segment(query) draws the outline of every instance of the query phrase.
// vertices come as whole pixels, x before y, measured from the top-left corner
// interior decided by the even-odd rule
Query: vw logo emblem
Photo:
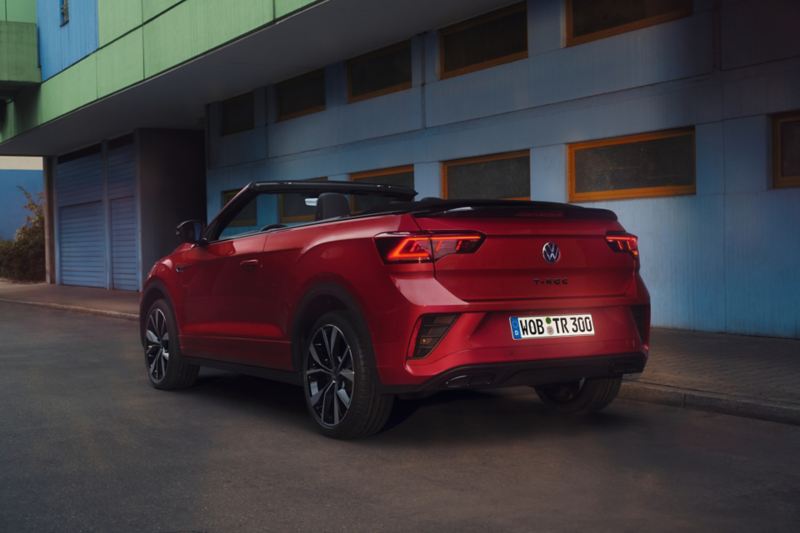
[[[561,257],[560,249],[556,243],[552,242],[546,242],[542,249],[542,255],[545,260],[549,263],[555,263],[559,261]]]

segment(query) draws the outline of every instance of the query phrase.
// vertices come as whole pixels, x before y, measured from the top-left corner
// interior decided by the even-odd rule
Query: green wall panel
[[[319,0],[210,0],[98,0],[99,50],[45,82],[39,88],[19,93],[14,103],[9,104],[6,119],[0,130],[0,142],[117,91],[171,68],[271,22],[314,3]],[[0,20],[5,18],[36,22],[36,0],[0,0]]]
[[[0,95],[4,84],[21,83],[38,83],[41,79],[38,65],[36,25],[32,23],[5,21],[0,21]]]
[[[97,52],[97,87],[98,97],[103,97],[142,80],[144,76],[144,69],[142,45],[143,30],[139,28]]]
[[[314,3],[318,0],[275,0],[275,14],[276,18],[282,17],[292,12]]]
[[[0,20],[6,20],[10,21],[36,23],[36,0],[0,0]]]
[[[99,38],[99,43],[100,47],[104,46],[120,36],[142,25],[142,5],[141,0],[98,0],[97,8],[98,12]]]
[[[152,76],[236,38],[273,20],[273,0],[237,0],[236,9],[231,9],[230,4],[216,0],[187,0],[145,25],[144,40],[145,77]]]
[[[38,123],[46,122],[84,105],[98,98],[97,85],[97,54],[92,54],[79,62],[43,83],[40,88]]]
[[[143,12],[144,20],[149,20],[174,5],[185,0],[142,0]]]

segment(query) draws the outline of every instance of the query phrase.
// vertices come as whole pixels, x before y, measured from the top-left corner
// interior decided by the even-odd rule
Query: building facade
[[[652,293],[654,324],[661,326],[789,337],[800,337],[800,235],[800,42],[794,35],[800,4],[789,0],[679,0],[650,3],[574,0],[442,0],[437,2],[373,0],[250,0],[239,2],[179,0],[37,0],[39,83],[17,84],[0,105],[0,153],[46,155],[54,282],[136,290],[153,260],[174,245],[173,224],[194,215],[212,218],[232,192],[251,181],[285,179],[367,180],[414,185],[420,196],[527,198],[612,208],[629,231],[639,234],[643,275]],[[280,215],[289,223],[303,220],[303,210],[287,205]]]

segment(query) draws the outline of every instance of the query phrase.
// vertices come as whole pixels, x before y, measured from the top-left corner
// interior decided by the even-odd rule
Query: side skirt
[[[303,383],[299,372],[294,372],[278,370],[251,365],[247,365],[204,358],[184,356],[183,358],[186,362],[203,367],[208,367],[226,371],[248,375],[299,386]]]

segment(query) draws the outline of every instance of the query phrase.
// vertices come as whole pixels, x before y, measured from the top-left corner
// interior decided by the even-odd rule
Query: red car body
[[[433,199],[351,216],[337,216],[294,227],[269,226],[263,230],[229,238],[192,238],[154,265],[145,284],[141,305],[143,340],[148,309],[158,299],[166,300],[173,311],[182,357],[196,366],[215,366],[301,384],[303,380],[303,350],[308,350],[309,329],[316,318],[331,310],[346,310],[369,345],[380,394],[425,393],[443,389],[557,384],[589,379],[616,379],[615,389],[598,403],[605,406],[619,389],[619,375],[643,370],[649,350],[649,295],[640,276],[637,238],[626,233],[612,212],[560,204],[504,201],[453,201]],[[591,316],[591,333],[518,339],[520,323],[552,333],[572,317]],[[330,184],[321,186],[331,197],[352,190],[356,185]],[[258,186],[250,184],[231,204],[253,192]],[[545,317],[548,325],[518,317]]]

